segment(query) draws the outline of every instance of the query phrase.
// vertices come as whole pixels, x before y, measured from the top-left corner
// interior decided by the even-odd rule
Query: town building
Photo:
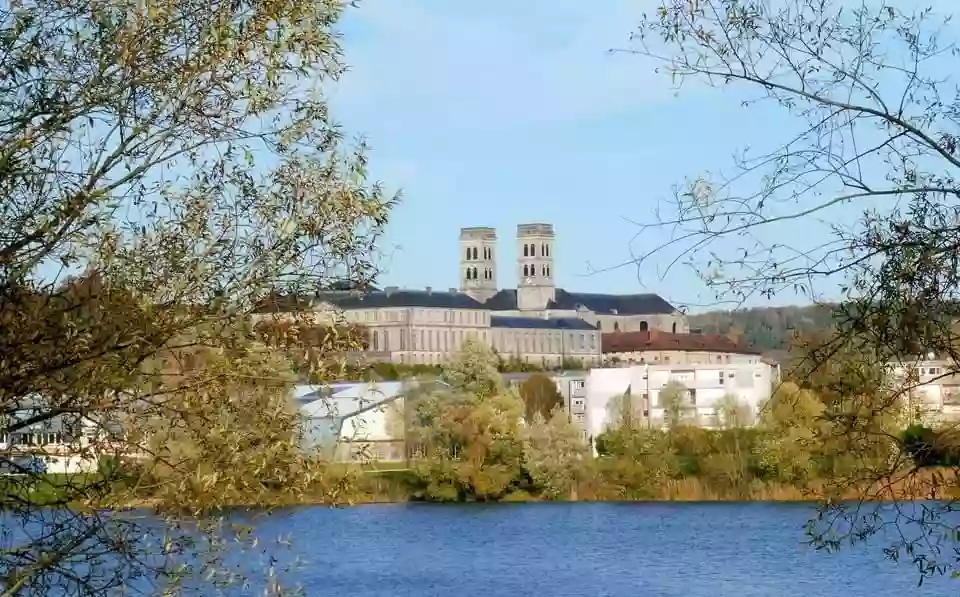
[[[601,363],[601,335],[604,331],[641,332],[656,330],[682,334],[690,331],[685,315],[657,294],[632,294],[626,295],[574,292],[555,286],[556,265],[554,259],[555,232],[551,224],[534,223],[517,226],[515,270],[516,288],[498,288],[497,235],[494,228],[463,228],[460,234],[460,287],[442,291],[431,288],[415,290],[392,287],[355,291],[319,292],[308,298],[274,297],[260,305],[259,320],[288,315],[291,309],[310,309],[318,322],[342,321],[368,328],[370,353],[393,362],[411,364],[441,364],[469,337],[489,345],[504,358],[513,358],[541,366],[558,367],[568,361],[593,366]]]
[[[53,411],[39,395],[23,398],[21,408],[0,417],[0,475],[16,475],[28,472],[43,472],[51,474],[73,474],[95,470],[102,455],[115,453],[116,447],[111,445],[104,433],[110,426],[92,416],[83,416],[71,414],[58,414],[47,417],[37,416]]]
[[[679,365],[756,364],[763,361],[762,351],[746,344],[738,338],[715,334],[703,334],[697,329],[685,334],[677,334],[655,330],[643,332],[604,333],[601,339],[604,366],[644,364],[661,365]]]
[[[960,422],[960,374],[953,362],[932,354],[887,365],[891,375],[891,390],[899,396],[907,422],[934,425],[947,422]]]
[[[771,396],[776,382],[775,369],[763,362],[751,364],[699,364],[695,365],[665,364],[647,364],[622,367],[592,369],[587,379],[585,425],[589,435],[595,437],[617,423],[623,397],[628,394],[633,404],[632,410],[640,424],[661,429],[666,423],[666,412],[661,393],[671,382],[683,387],[683,407],[690,423],[709,428],[720,427],[723,423],[720,410],[726,400],[731,400],[742,408],[752,421],[756,420],[760,408]]]

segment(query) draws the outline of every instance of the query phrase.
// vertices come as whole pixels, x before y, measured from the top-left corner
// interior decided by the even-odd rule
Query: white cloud
[[[553,1],[503,2],[502,10],[493,2],[476,3],[456,2],[431,3],[427,0],[367,0],[351,17],[364,31],[353,43],[347,34],[347,60],[353,66],[336,95],[336,101],[364,114],[386,113],[458,132],[479,130],[492,131],[595,118],[670,94],[669,83],[634,56],[607,53],[611,47],[624,47],[641,14],[638,6],[629,0],[611,0],[600,3]]]

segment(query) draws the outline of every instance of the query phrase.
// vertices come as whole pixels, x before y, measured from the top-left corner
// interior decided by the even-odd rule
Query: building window
[[[379,349],[379,334],[377,331],[373,331],[372,334],[372,347],[373,351],[378,351]]]
[[[549,256],[550,254],[550,248],[548,244],[544,246],[544,256]]]
[[[535,265],[531,265],[530,268],[530,277],[535,277],[536,275],[536,270]]]
[[[648,331],[648,322],[646,321],[641,321],[639,325],[639,331],[644,332]]]
[[[596,324],[596,326],[598,331],[602,330],[602,323],[599,319]]]
[[[523,254],[525,257],[529,256],[528,250],[528,246],[529,245],[525,244],[523,246]]]
[[[382,333],[382,349],[385,351],[389,351],[389,331],[385,329]]]
[[[465,274],[466,279],[469,280],[471,279],[471,269],[469,268],[467,268]]]
[[[614,330],[615,332],[619,332],[620,331],[619,322],[614,321]]]
[[[469,261],[471,258],[471,250],[468,246],[466,249],[466,252],[465,259]]]
[[[472,270],[472,279],[476,280],[479,279],[478,276],[478,271],[476,267],[473,267]]]
[[[672,333],[675,334],[677,333],[677,326],[676,322],[673,322],[672,325]]]
[[[525,264],[523,267],[523,273],[524,277],[528,277],[529,276],[529,272],[528,265]]]

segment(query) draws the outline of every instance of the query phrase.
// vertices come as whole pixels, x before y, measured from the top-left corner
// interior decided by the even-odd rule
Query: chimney
[[[390,296],[396,292],[398,291],[398,287],[394,286],[389,286],[384,288],[384,292],[386,296]]]
[[[432,288],[431,286],[427,286],[426,285],[425,290],[428,295],[431,295],[432,293]]]

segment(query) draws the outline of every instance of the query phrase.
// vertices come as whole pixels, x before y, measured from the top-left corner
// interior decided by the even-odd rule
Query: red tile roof
[[[643,332],[623,332],[605,333],[601,335],[601,347],[603,353],[614,353],[669,350],[753,354],[763,354],[760,350],[749,346],[745,343],[723,335],[701,334],[676,334],[654,330]]]

